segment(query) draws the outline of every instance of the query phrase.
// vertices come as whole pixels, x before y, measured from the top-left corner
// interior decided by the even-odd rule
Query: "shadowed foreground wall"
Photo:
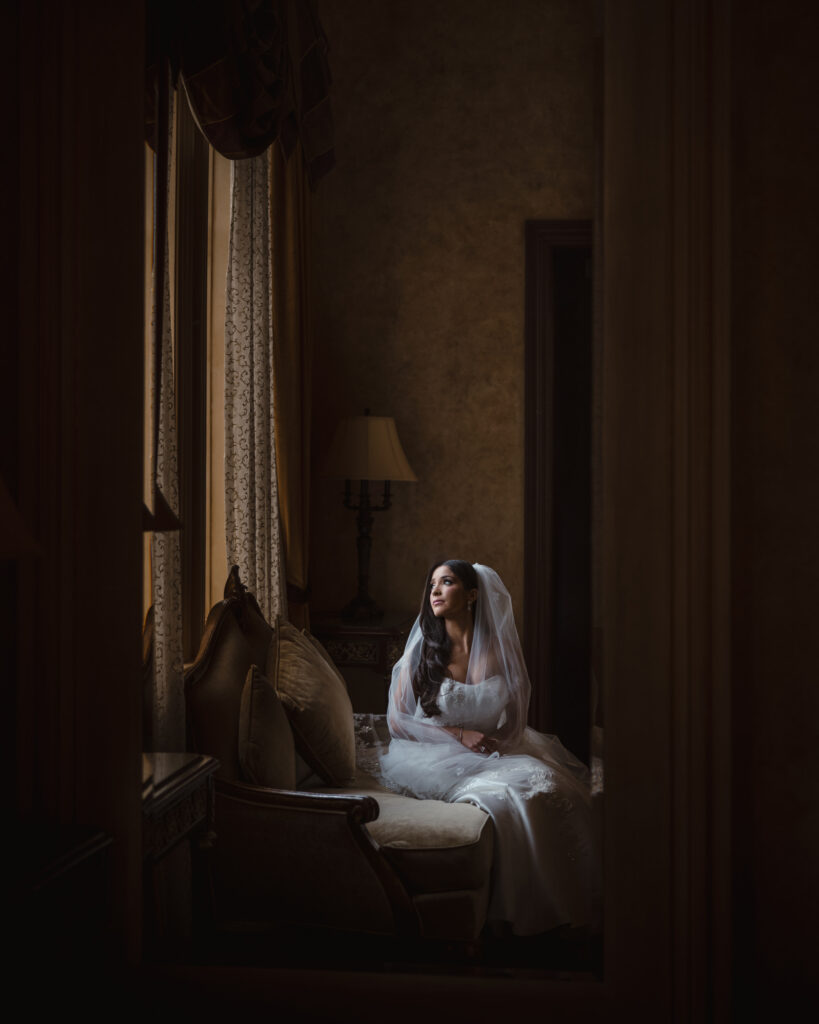
[[[518,0],[503,7],[486,0],[459,0],[381,3],[373,0],[322,0],[319,13],[330,44],[337,167],[320,185],[315,206],[314,511],[312,541],[313,608],[339,608],[356,590],[355,515],[341,507],[341,484],[320,478],[321,463],[339,417],[364,412],[393,416],[419,483],[395,485],[393,509],[374,522],[371,594],[387,607],[415,608],[427,563],[438,556],[476,559],[496,567],[510,587],[520,619],[523,572],[524,221],[528,218],[591,218],[593,201],[592,4],[573,0]]]
[[[818,73],[816,58],[819,12],[815,4],[800,0],[774,5],[755,0],[733,9],[732,80],[734,94],[732,323],[733,327],[733,605],[734,809],[737,1007],[748,1019],[763,1006],[779,1011],[817,995],[819,946],[813,914],[805,910],[819,906],[819,774],[815,763],[819,739],[819,694],[816,669],[816,612],[819,601],[819,476],[819,420],[816,413],[819,378],[816,241],[819,219],[816,185],[819,150],[815,128]]]
[[[2,635],[5,794],[16,815],[9,824],[11,864],[31,842],[31,875],[6,871],[5,891],[33,907],[37,893],[31,879],[48,884],[44,864],[79,886],[62,843],[70,837],[73,856],[80,854],[70,827],[87,826],[111,836],[110,875],[99,872],[96,889],[76,901],[90,906],[100,894],[109,911],[105,949],[114,964],[139,958],[141,891],[141,596],[143,281],[144,4],[139,0],[113,5],[45,1],[4,5],[3,38],[10,41],[2,79],[8,119],[3,218],[9,269],[0,282],[0,304],[6,316],[0,394],[3,409],[2,472],[40,552],[2,569],[0,595],[4,621],[15,624]],[[11,921],[12,951],[6,972],[30,1006],[45,975],[64,993],[47,958],[55,935],[40,935],[32,951]],[[72,942],[59,949],[60,966],[77,962],[84,952],[82,922],[72,922]],[[108,963],[95,961],[94,990],[107,978]],[[33,987],[22,981],[34,963],[39,971]],[[93,991],[83,990],[86,1016]]]

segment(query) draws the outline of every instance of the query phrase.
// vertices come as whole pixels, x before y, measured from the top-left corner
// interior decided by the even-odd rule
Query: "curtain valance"
[[[327,56],[327,44],[313,0],[149,0],[147,14],[146,138],[153,143],[156,102],[156,68],[164,56],[169,59],[177,81],[181,78],[197,122],[208,141],[221,155],[234,160],[260,155],[278,138],[287,156],[300,140],[312,188],[333,167],[333,129],[329,94],[331,81]]]

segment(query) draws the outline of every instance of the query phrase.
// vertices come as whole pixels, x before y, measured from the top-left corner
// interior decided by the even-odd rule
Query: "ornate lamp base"
[[[345,483],[345,506],[357,512],[358,535],[357,540],[359,586],[357,594],[341,612],[341,618],[346,621],[370,621],[382,618],[384,613],[378,604],[369,596],[368,589],[369,567],[371,540],[370,534],[374,512],[386,511],[390,506],[390,482],[385,480],[383,500],[380,506],[374,506],[370,503],[367,480],[360,481],[359,502],[357,506],[352,504],[350,483],[348,479]]]

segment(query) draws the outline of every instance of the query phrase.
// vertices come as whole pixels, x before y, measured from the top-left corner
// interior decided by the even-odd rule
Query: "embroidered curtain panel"
[[[232,170],[231,222],[226,297],[225,354],[225,505],[228,564],[238,564],[242,578],[255,595],[268,622],[286,611],[278,501],[274,396],[274,331],[271,281],[270,152],[257,158],[234,162]]]
[[[224,486],[224,506],[210,494],[205,532],[208,597],[216,598],[214,573],[223,565],[213,554],[223,521],[229,567],[236,563],[268,619],[287,612],[285,560],[296,622],[306,625],[308,578],[310,355],[307,240],[309,233],[310,188],[334,165],[326,41],[312,0],[181,0],[173,5],[147,0],[146,138],[153,149],[167,137],[167,154],[158,153],[157,166],[169,167],[175,144],[165,128],[177,81],[201,131],[215,150],[232,160],[229,239],[225,296],[224,403],[213,401],[218,383],[209,380],[210,438],[224,415],[224,478],[211,442],[209,489]],[[180,501],[172,316],[172,216],[161,201],[155,217],[152,317],[157,326],[152,347],[157,374],[151,389],[158,419],[150,479],[156,482],[154,506],[144,528],[152,531],[150,571],[154,614],[153,749],[185,749],[182,624],[183,580],[178,520]],[[210,325],[208,366],[212,372],[218,339]],[[172,178],[163,176],[167,189],[156,189],[160,198],[172,192]],[[215,246],[209,270],[212,286]],[[167,70],[172,78],[165,97]]]

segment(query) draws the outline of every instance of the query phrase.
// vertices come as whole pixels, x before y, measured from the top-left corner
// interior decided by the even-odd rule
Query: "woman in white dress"
[[[388,721],[392,741],[382,760],[383,779],[390,787],[418,797],[473,802],[490,814],[495,824],[495,852],[488,920],[510,926],[515,935],[534,935],[562,925],[587,926],[592,919],[597,876],[588,771],[554,736],[543,735],[525,726],[531,687],[515,627],[510,596],[496,572],[485,566],[454,560],[435,565],[428,574],[419,615],[408,638],[404,654],[394,667],[389,698]]]

